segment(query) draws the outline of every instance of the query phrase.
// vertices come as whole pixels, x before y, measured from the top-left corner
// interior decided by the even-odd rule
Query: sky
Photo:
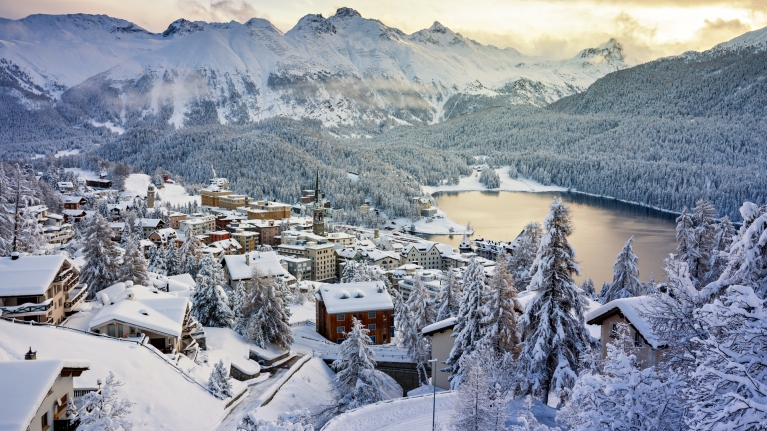
[[[642,62],[691,50],[704,50],[746,32],[767,27],[767,0],[445,0],[133,0],[0,0],[0,17],[16,19],[35,13],[57,14],[70,13],[105,14],[131,21],[152,32],[161,32],[173,21],[182,17],[191,20],[244,22],[253,17],[266,18],[285,33],[303,16],[310,13],[320,13],[326,17],[333,15],[337,7],[346,6],[356,9],[363,17],[378,19],[387,25],[411,33],[430,26],[436,20],[453,30],[484,44],[515,48],[526,54],[552,58],[567,58],[584,48],[596,46],[615,37],[624,47],[631,61]]]

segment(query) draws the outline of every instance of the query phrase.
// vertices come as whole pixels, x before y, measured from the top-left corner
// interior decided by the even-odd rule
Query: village
[[[201,414],[214,407],[203,421],[179,413],[180,423],[168,423],[148,414],[138,419],[142,429],[244,429],[262,419],[255,412],[264,412],[289,390],[316,392],[317,398],[284,403],[285,410],[266,414],[266,420],[297,411],[330,429],[353,429],[357,416],[330,409],[334,362],[343,359],[340,346],[361,329],[388,389],[383,400],[411,396],[414,407],[431,392],[440,394],[440,418],[450,413],[451,371],[434,363],[444,363],[455,349],[458,300],[466,282],[491,285],[510,271],[505,261],[534,257],[541,226],[531,223],[512,243],[464,237],[458,249],[406,233],[400,228],[371,229],[332,223],[332,208],[322,191],[318,175],[313,189],[304,190],[297,204],[261,201],[233,193],[226,178],[216,177],[185,205],[161,205],[158,191],[174,185],[167,175],[159,185],[150,180],[144,194],[131,190],[115,190],[106,178],[55,182],[63,209],[59,215],[40,205],[27,207],[47,245],[37,253],[14,252],[0,259],[0,309],[2,313],[0,353],[19,359],[0,362],[0,380],[25,381],[25,395],[1,422],[29,430],[76,429],[79,423],[75,418],[90,394],[101,394],[104,379],[113,379],[138,352],[164,364],[143,375],[144,364],[131,375],[132,392],[147,397],[140,383],[147,377],[162,382],[175,377],[159,394],[172,398],[189,383],[209,392],[207,403],[197,399]],[[585,325],[593,339],[603,341],[599,356],[606,358],[609,344],[624,323],[644,367],[657,366],[662,346],[635,307],[647,301],[641,297],[618,299],[602,305],[592,288],[584,285]],[[281,293],[276,336],[254,328],[244,312],[250,293],[270,286]],[[93,241],[117,250],[110,273],[90,274],[91,284],[82,280]],[[536,400],[539,419],[554,426],[554,409]],[[515,313],[522,313],[536,295],[529,291],[518,294]],[[436,215],[429,198],[418,198],[423,217]],[[302,388],[303,371],[318,374],[317,382]],[[115,355],[127,347],[140,350],[118,360],[109,350],[118,345]],[[98,239],[81,232],[96,219],[102,220],[102,229],[87,230]],[[426,317],[407,309],[421,302]],[[414,418],[429,412],[416,408]],[[359,211],[375,211],[367,205]]]

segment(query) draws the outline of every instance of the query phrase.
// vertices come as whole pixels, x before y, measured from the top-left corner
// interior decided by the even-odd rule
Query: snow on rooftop
[[[134,285],[127,289],[124,283],[119,283],[99,292],[108,297],[112,304],[104,305],[91,320],[89,325],[92,330],[111,321],[120,321],[136,327],[180,338],[186,313],[190,303],[188,297],[178,297],[143,286]],[[134,294],[134,300],[126,299],[129,292]]]
[[[254,268],[256,268],[261,272],[262,276],[266,276],[270,274],[276,276],[284,276],[289,273],[284,269],[280,263],[280,257],[274,252],[254,252],[249,253],[250,259],[250,264],[246,263],[246,255],[224,255],[224,262],[232,280],[240,280],[252,278]]]
[[[260,370],[260,365],[256,362],[249,359],[250,353],[250,346],[248,342],[243,339],[241,335],[229,328],[222,328],[204,327],[206,338],[207,351],[218,350],[222,350],[228,355],[230,362],[240,370],[248,374],[257,374]]]
[[[603,305],[588,312],[585,316],[586,322],[590,322],[594,321],[601,323],[604,316],[616,309],[627,319],[655,350],[664,344],[652,330],[652,326],[643,314],[650,310],[653,299],[647,296],[639,296],[641,297],[624,298],[615,300]]]
[[[423,328],[422,334],[426,335],[430,335],[430,334],[446,328],[454,326],[456,323],[456,317],[451,317],[446,319],[436,322]]]
[[[390,310],[394,308],[392,300],[385,287],[382,281],[335,284],[323,284],[319,290],[326,307],[327,313],[332,314],[369,311],[378,310]]]
[[[12,392],[12,396],[5,396],[0,404],[0,430],[25,430],[31,423],[37,410],[41,405],[64,367],[79,368],[88,368],[90,365],[88,361],[69,361],[57,359],[49,360],[13,360],[5,362],[0,362],[0,387]]]
[[[37,361],[56,359],[81,358],[90,361],[92,369],[73,379],[76,388],[97,387],[97,379],[104,380],[111,370],[124,385],[119,390],[119,396],[135,403],[129,417],[135,429],[151,431],[198,430],[213,429],[219,422],[227,402],[232,400],[219,400],[209,394],[207,390],[185,379],[165,358],[158,356],[152,348],[139,346],[135,343],[81,333],[63,328],[25,325],[0,320],[0,361],[9,356],[20,360],[30,346],[37,351]],[[209,371],[197,365],[197,370],[191,372],[207,378]],[[0,370],[0,380],[8,375]],[[0,388],[9,388],[6,384],[0,382]],[[26,429],[27,424],[12,429]],[[8,402],[10,397],[3,397],[3,403]],[[0,403],[0,412],[4,412],[4,405]],[[19,386],[14,385],[14,397]],[[0,413],[0,422],[5,418]],[[8,429],[1,424],[0,429]]]
[[[61,255],[35,256],[22,255],[17,260],[13,260],[9,257],[0,257],[0,292],[0,296],[44,295],[65,261],[65,256]]]

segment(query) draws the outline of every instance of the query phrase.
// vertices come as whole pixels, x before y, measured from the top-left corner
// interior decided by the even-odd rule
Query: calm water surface
[[[563,201],[571,210],[574,228],[569,240],[576,252],[576,259],[580,266],[581,275],[576,278],[579,283],[586,278],[592,278],[598,291],[603,281],[612,281],[612,266],[619,251],[631,236],[635,237],[633,248],[639,259],[640,279],[644,281],[652,274],[656,280],[665,280],[662,261],[676,249],[674,215],[643,207],[607,199],[572,193],[481,192],[453,192],[438,194],[438,204],[451,220],[463,224],[470,222],[475,231],[474,238],[511,241],[520,233],[528,222],[536,221],[542,224],[553,198],[562,197]],[[429,235],[429,239],[449,244],[457,248],[462,236]]]

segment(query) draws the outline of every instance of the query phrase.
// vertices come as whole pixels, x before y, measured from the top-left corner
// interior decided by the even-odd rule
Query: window
[[[371,319],[375,319],[376,317],[376,312],[374,311],[370,312],[368,312],[368,318]]]
[[[48,429],[49,428],[48,413],[49,412],[45,412],[41,417],[41,427],[44,431]]]
[[[635,347],[642,347],[643,343],[643,340],[641,335],[637,330],[634,335],[634,343]]]
[[[337,333],[345,333],[345,326],[340,326],[338,327],[337,328]]]
[[[107,332],[108,336],[113,337],[115,337],[115,325],[108,325],[107,328]]]
[[[617,333],[618,329],[617,328],[617,324],[613,323],[611,326],[610,332],[609,334],[610,338],[616,338],[618,334]]]
[[[345,319],[345,314],[337,314],[337,321],[344,321]]]
[[[370,338],[373,344],[377,343],[376,342],[376,338],[375,335],[371,335]]]
[[[117,325],[117,333],[119,338],[123,338],[123,325]]]
[[[338,344],[341,344],[344,340],[345,342],[345,338],[338,338],[337,341]]]
[[[368,329],[372,331],[376,330],[376,324],[369,324],[368,327]]]

